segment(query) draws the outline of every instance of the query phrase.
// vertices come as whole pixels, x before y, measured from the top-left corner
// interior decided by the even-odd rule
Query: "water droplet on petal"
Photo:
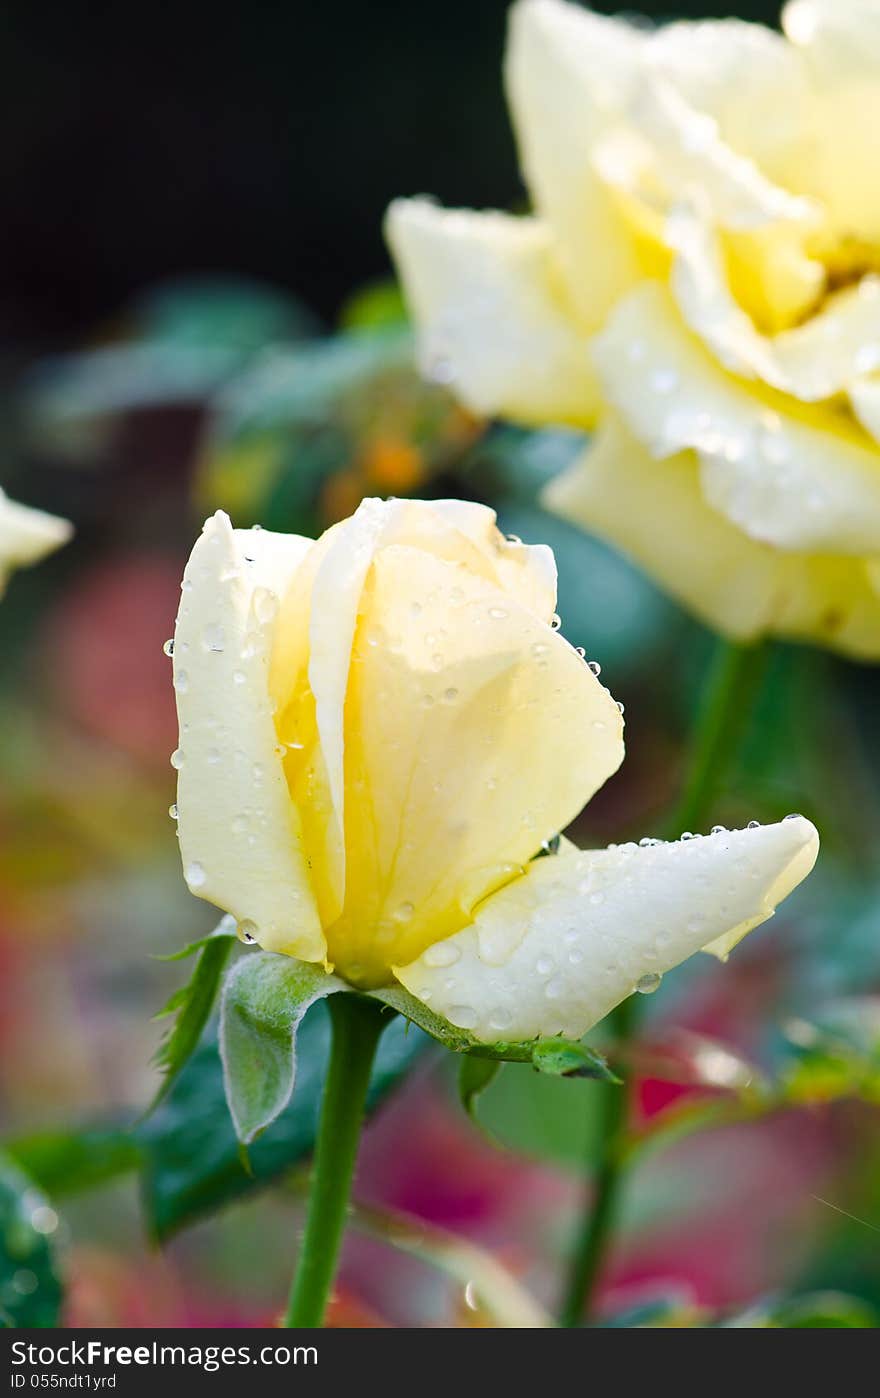
[[[183,670],[179,670],[175,675],[173,681],[173,685],[176,691],[181,694],[185,694],[188,689],[188,676],[187,672]]]
[[[463,1005],[453,1005],[450,1010],[449,1015],[451,1021],[459,1027],[466,1029],[470,1029],[474,1028],[477,1022],[477,1016],[475,1012],[471,1007]]]
[[[202,643],[205,650],[214,653],[222,653],[225,648],[225,633],[223,627],[218,624],[210,624],[204,628],[202,635]]]
[[[754,829],[759,828],[760,822],[756,820],[748,821],[747,829]]]
[[[168,813],[171,819],[176,821],[178,818],[178,808],[177,804],[171,804],[168,809]]]
[[[197,861],[192,861],[186,866],[185,873],[185,880],[191,889],[196,889],[202,887],[206,881],[206,875],[203,866]]]
[[[600,663],[594,660],[588,661],[588,667],[596,677],[600,676],[602,668]]]
[[[641,976],[636,983],[635,990],[641,994],[650,994],[655,992],[660,986],[662,979],[661,974],[654,972],[650,972]]]
[[[722,833],[727,833],[726,827],[720,824],[712,826],[711,833],[715,835]]]
[[[785,821],[789,821],[803,818],[800,813],[793,812],[788,814],[783,818]]]
[[[562,621],[559,615],[554,613],[550,620],[550,626],[552,630],[556,631],[560,629],[562,625]]]
[[[425,951],[423,958],[426,965],[436,968],[452,966],[460,959],[461,953],[459,947],[449,941],[442,941],[432,945]]]
[[[552,957],[545,955],[538,957],[535,968],[538,975],[547,975],[555,969],[555,962]]]
[[[178,748],[171,755],[170,760],[171,766],[178,771],[183,766],[185,759],[185,755],[182,749]]]
[[[443,697],[445,702],[450,703],[454,703],[458,697],[459,691],[455,688],[449,688],[444,691]]]
[[[413,903],[407,901],[400,904],[394,914],[394,919],[399,922],[408,922],[412,917],[415,910]]]
[[[170,658],[173,657],[174,651],[174,639],[172,638],[165,641],[162,648],[165,655]]]
[[[259,930],[256,923],[249,919],[242,919],[237,925],[237,933],[239,940],[246,944],[251,945],[256,942]]]
[[[489,1020],[490,1026],[494,1029],[501,1031],[507,1030],[512,1022],[512,1015],[510,1011],[502,1007],[494,1009]]]

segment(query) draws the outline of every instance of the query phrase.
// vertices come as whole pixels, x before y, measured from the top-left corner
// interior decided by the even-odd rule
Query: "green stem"
[[[710,816],[722,781],[740,744],[764,675],[769,648],[765,642],[742,645],[718,639],[696,724],[694,738],[682,792],[666,824],[669,837],[677,839],[685,831],[705,823]]]
[[[331,1056],[324,1090],[308,1205],[307,1222],[284,1323],[286,1327],[319,1328],[323,1321],[337,1267],[373,1061],[380,1036],[390,1019],[385,1008],[377,1002],[346,992],[331,996],[327,1002],[332,1024]]]
[[[719,640],[694,732],[691,755],[683,790],[666,826],[670,838],[678,838],[685,830],[707,823],[724,776],[739,745],[763,675],[767,650],[764,644],[743,646]],[[598,1162],[592,1167],[593,1186],[586,1202],[560,1318],[561,1325],[575,1328],[589,1319],[597,1284],[604,1268],[618,1212],[625,1175],[623,1163],[628,1139],[628,1123],[631,1101],[631,1074],[623,1085],[595,1084],[601,1095],[599,1109],[600,1145]],[[638,1017],[638,996],[630,995],[609,1016],[617,1053],[633,1039]]]

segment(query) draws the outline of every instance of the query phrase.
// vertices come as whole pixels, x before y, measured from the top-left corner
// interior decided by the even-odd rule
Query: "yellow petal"
[[[345,828],[347,865],[344,914],[327,932],[331,959],[344,976],[365,985],[389,979],[391,962],[410,959],[432,941],[462,925],[479,897],[514,876],[545,840],[569,822],[623,759],[622,718],[612,698],[564,639],[517,600],[465,566],[406,545],[390,544],[376,552],[362,601],[345,710]]]
[[[65,543],[72,535],[72,526],[65,520],[41,511],[14,502],[0,488],[0,597],[3,592],[8,576],[15,568],[35,563]]]
[[[472,926],[427,949],[417,960],[395,971],[406,988],[437,1012],[484,1041],[562,1034],[577,1039],[648,978],[646,988],[655,986],[660,976],[703,948],[724,956],[732,944],[772,915],[777,905],[809,874],[818,853],[818,834],[804,817],[794,817],[778,824],[647,847],[627,846],[591,852],[564,853],[532,863],[522,878],[497,892],[477,908]],[[518,930],[518,939],[508,939],[505,956],[488,955],[482,938],[498,924]]]
[[[677,251],[672,280],[674,294],[685,321],[730,372],[746,378],[756,378],[779,391],[806,401],[816,401],[839,393],[860,376],[880,366],[880,279],[871,276],[833,297],[804,324],[771,337],[762,334],[737,303],[727,283],[719,244],[706,222],[690,210],[680,208],[670,220],[669,237]]]
[[[524,173],[536,210],[553,227],[566,280],[586,328],[598,328],[614,301],[642,275],[638,249],[617,206],[591,164],[597,140],[619,114],[638,81],[640,62],[647,36],[634,27],[558,0],[520,0],[510,8],[505,73],[507,94]]]
[[[300,812],[313,880],[324,926],[335,920],[342,910],[346,888],[346,800],[344,714],[353,642],[367,576],[377,549],[401,543],[455,563],[500,588],[543,621],[549,621],[555,608],[556,571],[551,549],[505,540],[496,528],[494,511],[480,504],[457,501],[415,501],[367,499],[353,516],[327,531],[309,553],[284,595],[272,655],[270,690],[276,708],[278,736],[288,749],[284,764],[291,795]]]
[[[620,179],[640,177],[647,201],[669,209],[682,199],[698,200],[716,224],[729,229],[753,229],[786,221],[808,230],[818,224],[821,215],[816,205],[771,182],[751,159],[734,151],[721,137],[716,120],[708,113],[694,109],[674,87],[656,74],[647,70],[634,88],[619,127],[611,129],[611,150],[621,128],[642,145],[643,159],[622,165]],[[594,158],[608,179],[615,180],[614,165],[600,141]]]
[[[880,657],[880,599],[862,559],[786,553],[753,540],[707,504],[701,492],[697,457],[690,451],[657,462],[612,413],[584,456],[545,489],[544,504],[554,511],[590,529],[616,545],[708,625],[731,637],[745,641],[766,633],[816,641],[865,658]]]
[[[585,339],[577,324],[557,266],[550,231],[537,220],[500,214],[442,210],[426,200],[397,200],[388,211],[386,230],[418,332],[420,364],[428,377],[450,384],[467,407],[480,414],[501,414],[526,423],[558,422],[589,426],[597,408],[596,386]]]
[[[667,291],[656,283],[647,283],[623,301],[594,343],[596,365],[608,396],[637,438],[659,459],[691,447],[700,457],[703,489],[707,502],[755,539],[788,550],[853,555],[875,553],[880,530],[880,458],[869,440],[830,409],[808,407],[748,386],[724,373],[683,325]]]
[[[830,215],[841,239],[877,244],[880,239],[880,183],[876,178],[876,135],[880,121],[880,12],[873,0],[794,0],[784,8],[782,23],[787,36],[799,50],[808,73],[813,96],[813,121],[808,128],[805,155],[799,174],[799,186],[820,199]]]
[[[178,753],[178,825],[185,878],[192,892],[232,914],[267,949],[314,961],[323,959],[326,948],[303,854],[298,816],[288,793],[273,720],[268,684],[269,654],[278,614],[279,598],[312,546],[309,540],[257,530],[233,531],[227,517],[219,512],[208,520],[187,564],[174,639],[174,675],[180,730]]]
[[[694,110],[708,115],[716,121],[721,140],[735,152],[752,160],[770,180],[789,186],[792,162],[798,159],[809,100],[807,76],[800,55],[780,34],[762,25],[729,19],[671,23],[660,26],[651,36],[646,57],[650,69],[672,86]]]

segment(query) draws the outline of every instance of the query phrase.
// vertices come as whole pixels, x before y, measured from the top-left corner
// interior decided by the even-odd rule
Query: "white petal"
[[[174,675],[180,730],[177,807],[184,873],[191,891],[251,925],[252,933],[263,947],[312,961],[323,959],[326,949],[303,855],[298,815],[289,795],[277,743],[268,686],[269,657],[281,594],[312,546],[311,541],[257,530],[233,531],[226,515],[219,512],[208,520],[187,564],[174,639]]]
[[[13,501],[0,488],[0,595],[2,595],[8,576],[15,568],[35,563],[65,543],[72,535],[72,527],[67,521],[39,510],[25,506]]]
[[[420,364],[427,377],[450,383],[460,400],[478,414],[501,414],[528,423],[561,422],[588,426],[597,409],[596,387],[586,343],[567,300],[548,229],[536,220],[500,214],[442,210],[426,200],[397,200],[389,208],[386,229],[418,331]]]
[[[506,88],[524,173],[537,211],[553,228],[568,286],[587,327],[598,328],[611,305],[641,274],[638,252],[616,204],[593,171],[592,160],[598,138],[619,115],[639,80],[639,66],[646,43],[646,34],[632,26],[556,0],[519,0],[509,11],[509,34],[505,65]]]
[[[880,278],[864,277],[858,285],[838,294],[804,324],[774,336],[763,335],[737,303],[727,284],[718,242],[706,222],[689,210],[680,209],[669,219],[669,239],[677,252],[672,281],[675,297],[685,319],[729,371],[743,377],[759,379],[771,387],[805,401],[816,401],[839,393],[860,376],[880,367]]]
[[[710,115],[717,123],[721,139],[734,151],[751,159],[770,178],[788,185],[792,159],[796,159],[803,140],[805,113],[809,99],[807,77],[800,54],[778,33],[762,25],[731,19],[664,24],[651,35],[646,58],[649,67],[674,87],[694,110]]]
[[[808,229],[819,223],[819,209],[809,201],[773,184],[748,157],[737,154],[722,140],[715,119],[692,108],[672,86],[647,70],[632,94],[622,125],[610,130],[608,139],[598,142],[593,161],[606,179],[657,204],[660,213],[681,200],[697,200],[720,226],[738,231],[787,221]],[[623,135],[641,146],[642,156],[617,164],[614,156]]]
[[[484,900],[471,926],[429,949],[413,963],[396,971],[405,987],[439,1013],[485,1042],[559,1034],[579,1038],[636,988],[640,978],[660,976],[702,948],[721,954],[766,918],[812,869],[818,850],[818,835],[810,822],[798,816],[775,825],[648,847],[629,846],[592,852],[566,853],[533,862],[523,877]]]
[[[880,657],[880,597],[871,582],[869,565],[859,558],[840,558],[784,552],[753,540],[705,502],[700,486],[698,460],[691,451],[657,462],[611,412],[579,461],[549,484],[542,501],[550,509],[590,529],[616,545],[693,612],[720,633],[742,640],[768,634],[815,641],[863,658]]]
[[[800,406],[797,418],[786,411],[784,400],[765,397],[724,373],[685,329],[665,288],[648,282],[622,302],[594,343],[595,360],[607,394],[634,434],[660,459],[691,447],[701,456],[703,488],[708,502],[755,539],[785,549],[846,555],[875,553],[880,535],[880,475],[877,452],[859,432],[828,409]]]
[[[806,158],[799,173],[801,187],[816,195],[830,212],[841,238],[875,244],[880,237],[880,183],[876,178],[876,135],[880,118],[880,12],[874,0],[794,0],[783,11],[783,26],[789,39],[798,47],[809,75],[813,96],[813,120],[805,135]]]

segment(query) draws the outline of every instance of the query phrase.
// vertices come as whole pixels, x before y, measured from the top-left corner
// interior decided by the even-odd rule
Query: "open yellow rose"
[[[880,194],[876,149],[880,112],[880,13],[873,0],[792,0],[782,15],[787,37],[737,20],[675,23],[652,32],[555,0],[520,0],[512,7],[506,85],[535,216],[445,211],[424,200],[397,201],[389,211],[388,234],[421,335],[422,360],[473,409],[531,424],[562,423],[598,429],[585,456],[547,490],[547,504],[613,541],[709,623],[738,640],[773,634],[817,640],[857,656],[880,657]]]
[[[67,521],[38,510],[14,502],[0,488],[0,596],[2,596],[9,577],[14,569],[37,562],[67,541],[73,530]]]
[[[184,871],[190,890],[235,916],[244,939],[306,961],[321,963],[364,990],[400,983],[437,1012],[483,1041],[562,1033],[579,1036],[648,976],[654,978],[702,947],[723,955],[810,871],[818,848],[817,832],[804,818],[699,839],[583,852],[564,842],[556,856],[534,858],[617,768],[623,758],[622,713],[587,663],[555,629],[556,574],[552,551],[503,538],[488,507],[466,502],[369,501],[317,541],[259,530],[234,530],[222,512],[208,520],[186,568],[172,654],[180,727],[177,814]]]

